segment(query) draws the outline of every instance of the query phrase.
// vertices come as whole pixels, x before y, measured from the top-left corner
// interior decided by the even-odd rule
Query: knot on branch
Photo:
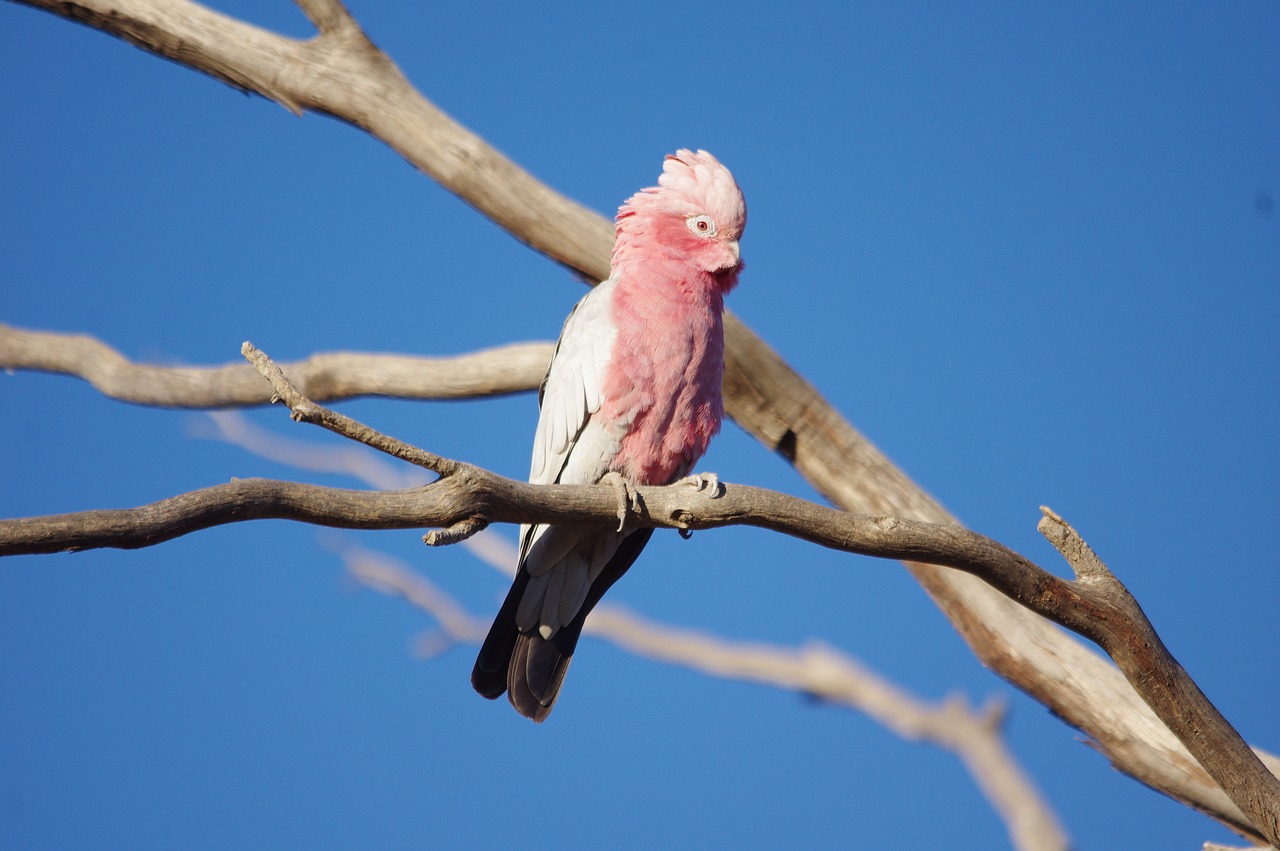
[[[669,515],[669,520],[672,525],[683,533],[684,532],[692,531],[695,515],[691,512],[682,508],[673,510]]]
[[[1078,579],[1085,580],[1100,580],[1113,578],[1107,567],[1073,527],[1068,524],[1061,516],[1046,506],[1041,506],[1042,517],[1037,525],[1037,529],[1059,552],[1072,568]]]
[[[887,533],[892,532],[900,526],[900,522],[898,517],[891,515],[880,515],[871,519],[872,523],[877,530]]]
[[[488,519],[476,516],[463,519],[444,529],[433,530],[424,535],[422,540],[426,545],[435,547],[455,544],[467,539],[488,527],[489,523]]]

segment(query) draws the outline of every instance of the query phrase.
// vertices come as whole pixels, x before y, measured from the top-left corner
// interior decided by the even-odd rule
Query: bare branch
[[[1002,708],[996,704],[976,713],[958,696],[933,705],[896,687],[848,655],[816,642],[798,649],[730,641],[705,633],[654,622],[604,602],[587,619],[585,631],[642,657],[692,669],[713,676],[791,690],[861,712],[906,739],[926,742],[958,755],[1004,821],[1016,849],[1065,849],[1069,845],[1060,823],[1008,749],[1001,734]],[[444,635],[427,637],[426,653],[440,652],[443,638],[456,643],[479,644],[487,632],[488,622],[470,615],[444,591],[394,558],[352,545],[338,550],[353,575],[381,592],[401,596],[436,619]]]
[[[1271,843],[1280,847],[1280,780],[1255,755],[1233,727],[1229,725],[1164,646],[1135,599],[1080,536],[1066,521],[1047,507],[1040,508],[1044,515],[1037,528],[1062,554],[1077,576],[1076,586],[1089,592],[1082,595],[1082,604],[1095,610],[1088,617],[1095,622],[1096,636],[1068,624],[1071,628],[1094,639],[1107,650],[1131,682],[1144,677],[1139,693],[1179,737],[1200,763],[1241,807]],[[1158,659],[1159,675],[1152,677],[1147,661],[1153,656]],[[1116,653],[1113,647],[1122,643],[1127,652]],[[1177,722],[1171,722],[1168,713],[1178,714]]]
[[[428,470],[390,463],[358,446],[345,444],[313,443],[283,437],[258,425],[238,411],[210,411],[201,419],[192,421],[187,432],[195,437],[221,440],[264,458],[307,471],[348,475],[375,489],[390,490],[417,487],[435,478]]]
[[[402,597],[418,608],[428,613],[437,621],[449,643],[481,644],[488,631],[489,623],[472,615],[464,609],[447,593],[388,554],[345,543],[336,542],[331,548],[342,558],[349,572],[359,580],[383,593]]]
[[[221,524],[258,519],[288,519],[320,525],[360,529],[464,528],[479,519],[507,523],[617,523],[617,492],[609,485],[536,485],[510,479],[453,459],[437,459],[449,473],[422,487],[390,491],[357,491],[270,480],[246,479],[202,489],[133,509],[101,510],[0,521],[0,555],[34,554],[98,548],[139,548]],[[638,496],[626,521],[636,526],[705,530],[726,525],[750,525],[782,532],[835,550],[899,559],[905,554],[941,559],[938,563],[969,569],[976,559],[1009,553],[993,542],[963,528],[877,515],[854,515],[769,490],[739,485],[724,486],[716,498],[678,483],[670,486],[632,486]],[[989,573],[988,579],[1029,600],[1041,591],[1031,580],[1014,581],[1007,563],[1001,573]],[[396,450],[397,440],[383,436],[393,454],[435,456],[416,449]],[[341,424],[342,417],[317,421],[341,433],[360,433]],[[974,542],[984,542],[995,550],[983,549]],[[1057,580],[1036,568],[1047,580]]]
[[[260,94],[297,113],[307,110],[328,114],[371,132],[413,164],[516,236],[549,256],[600,281],[607,276],[613,233],[609,221],[546,187],[420,95],[392,62],[354,26],[324,31],[340,18],[335,0],[306,2],[302,8],[323,30],[317,39],[299,40],[274,34],[186,0],[20,0],[25,3],[105,31],[139,47],[188,66],[245,91]],[[543,219],[550,210],[554,220]]]
[[[423,521],[409,491],[349,491],[296,483],[256,479],[237,479],[228,483],[185,493],[133,509],[108,509],[40,517],[0,520],[0,555],[44,554],[102,548],[135,549],[158,544],[196,531],[230,523],[261,519],[286,519],[329,526],[376,529],[411,528]]]
[[[23,0],[29,4],[96,27],[238,87],[263,94],[295,111],[312,108],[365,128],[522,241],[596,280],[606,274],[612,238],[609,222],[542,185],[422,97],[385,56],[363,37],[330,29],[308,42],[273,35],[185,0]],[[914,562],[907,565],[986,665],[1051,708],[1068,723],[1085,731],[1120,770],[1253,836],[1249,822],[1148,711],[1118,671],[1084,647],[969,577]],[[941,523],[953,519],[827,404],[826,400],[733,316],[726,316],[726,404],[735,420],[769,447],[790,460],[818,491],[844,509],[896,514]],[[318,26],[329,27],[333,2],[304,5]]]
[[[296,421],[319,425],[329,430],[395,457],[445,476],[451,475],[457,468],[456,462],[440,457],[381,433],[351,418],[321,406],[302,395],[281,370],[268,356],[246,341],[242,346],[242,354],[273,387],[272,401],[281,400],[290,408],[292,418]]]
[[[321,33],[361,32],[359,26],[339,0],[296,0],[297,4]]]
[[[528,342],[492,348],[466,355],[435,358],[341,352],[315,354],[303,361],[283,363],[282,368],[308,397],[317,401],[332,401],[372,395],[404,398],[437,399],[470,398],[515,393],[535,388],[545,373],[555,346],[548,342]],[[174,408],[238,407],[269,404],[272,390],[251,367],[241,361],[217,367],[169,367],[135,364],[112,348],[89,336],[23,330],[0,323],[0,369],[42,371],[83,377],[105,396],[128,402]]]
[[[930,563],[969,572],[1025,607],[1096,642],[1113,658],[1136,690],[1268,840],[1280,846],[1280,780],[1265,767],[1168,652],[1131,595],[1049,511],[1047,530],[1076,561],[1088,560],[1076,582],[1061,579],[992,540],[964,528],[884,515],[853,515],[769,490],[728,484],[715,496],[679,484],[665,487],[639,486],[631,521],[638,525],[701,529],[725,525],[755,525],[838,550],[877,557]],[[75,532],[75,546],[141,546],[213,525],[261,517],[282,517],[327,525],[367,528],[445,527],[440,543],[457,540],[486,522],[612,524],[617,503],[612,486],[539,486],[510,480],[474,466],[434,456],[381,435],[303,398],[264,355],[245,343],[245,351],[290,406],[295,417],[316,423],[407,459],[431,458],[429,466],[449,473],[419,489],[382,493],[353,492],[275,482],[234,483],[189,494],[129,512],[100,512],[0,522],[0,553],[56,551]],[[93,541],[83,526],[111,521],[114,536]],[[379,498],[385,498],[392,510],[382,514]],[[249,489],[261,491],[246,501]]]
[[[471,516],[463,519],[442,530],[434,530],[423,536],[423,542],[429,546],[448,546],[465,541],[487,528],[489,524],[485,518],[477,516]]]

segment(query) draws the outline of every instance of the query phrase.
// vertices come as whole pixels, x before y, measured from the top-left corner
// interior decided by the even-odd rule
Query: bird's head
[[[658,186],[640,190],[620,208],[617,218],[618,245],[615,249],[615,264],[631,247],[647,253],[656,252],[688,262],[703,271],[715,275],[725,289],[733,286],[741,266],[739,243],[746,221],[745,200],[731,173],[710,152],[682,149],[666,157]]]

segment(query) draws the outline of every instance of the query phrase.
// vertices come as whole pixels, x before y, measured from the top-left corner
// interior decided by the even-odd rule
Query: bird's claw
[[[633,486],[619,473],[610,470],[600,481],[609,484],[614,490],[618,497],[619,505],[617,513],[619,520],[618,532],[623,531],[629,513],[635,505],[638,498]]]
[[[707,492],[708,497],[712,499],[719,498],[725,491],[716,473],[698,473],[679,480],[677,484],[694,488],[697,493]],[[692,537],[692,530],[681,527],[678,531],[681,537],[687,540]]]
[[[679,484],[693,487],[699,493],[709,490],[708,497],[714,499],[718,498],[724,493],[724,488],[719,479],[718,475],[714,473],[698,473],[680,480]]]

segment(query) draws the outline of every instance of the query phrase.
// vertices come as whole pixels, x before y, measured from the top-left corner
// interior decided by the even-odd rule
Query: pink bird
[[[687,477],[723,421],[723,296],[735,287],[741,266],[738,241],[746,223],[745,201],[731,173],[707,152],[683,150],[666,157],[658,186],[639,191],[618,210],[610,277],[587,294],[568,317],[540,392],[540,416],[534,441],[530,478],[533,483],[597,483],[665,485]],[[553,708],[587,614],[634,562],[654,530],[575,525],[523,525],[517,575],[481,649],[472,674],[472,686],[485,698],[495,699],[505,691],[516,711],[541,723]],[[719,485],[713,474],[689,477],[690,484],[718,493]]]

